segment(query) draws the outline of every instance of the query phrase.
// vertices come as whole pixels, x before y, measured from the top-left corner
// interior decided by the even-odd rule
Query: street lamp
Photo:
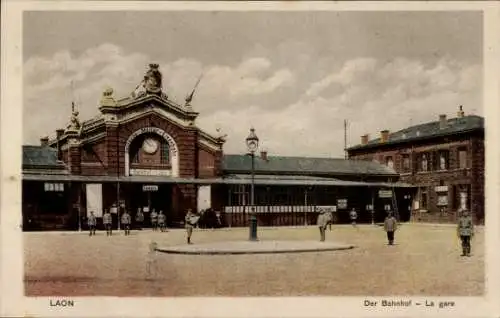
[[[255,133],[255,129],[251,127],[249,136],[246,139],[246,143],[249,153],[251,156],[251,195],[250,199],[251,203],[250,224],[249,233],[249,241],[257,241],[257,219],[255,213],[254,199],[255,167],[255,152],[257,151],[259,143],[259,139]]]

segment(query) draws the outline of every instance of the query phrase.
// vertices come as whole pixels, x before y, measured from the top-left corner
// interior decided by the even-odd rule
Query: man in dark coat
[[[397,221],[394,216],[393,216],[391,211],[389,211],[384,222],[384,229],[387,233],[388,245],[393,245],[394,241],[394,234],[397,228]]]
[[[470,242],[471,238],[474,234],[474,228],[472,218],[467,210],[463,210],[458,220],[457,233],[461,241],[462,248],[462,252],[461,256],[466,256],[470,257],[471,247]]]

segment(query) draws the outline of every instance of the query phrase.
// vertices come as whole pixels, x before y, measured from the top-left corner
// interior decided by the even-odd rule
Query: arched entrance
[[[125,145],[125,176],[151,176],[151,181],[146,181],[143,183],[133,183],[127,184],[127,193],[126,204],[132,213],[132,217],[135,217],[139,208],[144,214],[144,221],[143,225],[147,227],[151,225],[151,214],[153,210],[157,213],[161,210],[167,217],[167,224],[171,223],[172,217],[176,212],[172,210],[174,205],[173,190],[173,184],[166,182],[159,182],[157,177],[164,179],[179,177],[179,153],[177,145],[174,139],[168,134],[160,128],[154,127],[145,127],[136,131],[129,136]]]

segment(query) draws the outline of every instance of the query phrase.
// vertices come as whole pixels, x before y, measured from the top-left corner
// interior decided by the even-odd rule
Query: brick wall
[[[418,213],[414,215],[423,221],[455,222],[456,216],[456,211],[453,207],[456,194],[450,189],[456,185],[470,185],[471,189],[470,198],[470,206],[477,221],[484,219],[484,136],[479,133],[438,139],[433,141],[395,145],[382,145],[378,148],[354,150],[349,152],[349,158],[360,160],[376,160],[382,164],[386,164],[386,158],[390,156],[393,158],[394,168],[400,175],[400,181],[428,189],[428,213]],[[418,155],[424,152],[431,155],[429,159],[429,168],[432,169],[433,157],[440,150],[449,150],[448,169],[443,171],[418,171]],[[436,186],[449,185],[447,210],[443,214],[437,203],[438,195],[435,191]],[[459,152],[462,148],[467,150],[467,169],[460,169],[459,160]],[[409,154],[411,171],[403,171],[403,154]]]
[[[199,147],[198,155],[199,161],[198,169],[200,178],[210,178],[216,176],[216,166],[217,154],[214,152],[204,148],[205,147]]]

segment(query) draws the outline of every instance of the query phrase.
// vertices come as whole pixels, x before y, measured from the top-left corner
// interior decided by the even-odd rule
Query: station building
[[[72,116],[66,128],[56,129],[54,138],[40,138],[40,145],[23,145],[22,188],[23,230],[64,229],[84,229],[86,218],[92,210],[99,219],[108,208],[117,227],[120,214],[126,209],[134,216],[138,208],[144,212],[146,221],[152,209],[165,212],[169,227],[182,226],[185,213],[188,208],[198,211],[211,208],[219,212],[223,226],[247,226],[250,209],[252,157],[247,154],[223,154],[223,147],[226,136],[209,134],[196,125],[197,112],[191,106],[194,90],[182,105],[170,99],[162,89],[162,76],[156,64],[151,64],[140,89],[122,99],[115,99],[113,90],[109,88],[103,92],[96,117],[81,122],[77,109],[73,106]],[[362,222],[380,222],[385,216],[387,208],[395,210],[403,221],[410,219],[408,198],[413,194],[413,186],[399,181],[399,174],[387,165],[371,161],[338,159],[271,156],[264,152],[255,157],[254,176],[254,208],[260,226],[271,226],[315,224],[319,209],[334,210],[338,222],[348,221],[348,210],[356,208]]]
[[[370,139],[368,134],[361,137],[361,143],[348,149],[348,155],[350,159],[372,161],[384,164],[398,172],[400,176],[400,181],[415,186],[416,191],[412,201],[412,219],[416,221],[431,222],[455,222],[458,216],[456,212],[460,209],[469,209],[476,223],[484,223],[484,191],[485,187],[484,170],[485,165],[484,138],[484,118],[474,115],[466,115],[461,105],[455,118],[449,118],[443,113],[434,121],[413,126],[392,133],[387,130],[380,131],[380,138]]]

